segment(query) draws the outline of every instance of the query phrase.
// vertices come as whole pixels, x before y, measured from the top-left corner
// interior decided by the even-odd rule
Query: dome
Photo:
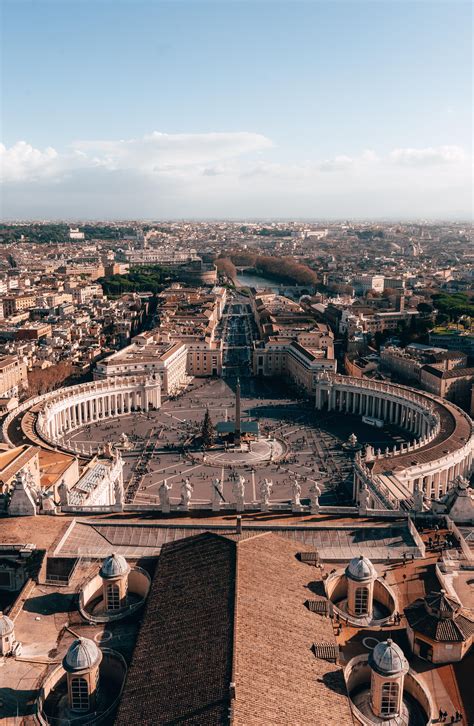
[[[119,577],[128,574],[130,568],[124,556],[114,553],[106,558],[103,563],[100,570],[100,576],[105,579]]]
[[[12,620],[5,615],[0,611],[0,636],[5,636],[9,635],[13,632],[14,628],[14,624]]]
[[[352,559],[346,568],[345,573],[347,577],[357,581],[363,581],[376,578],[377,574],[373,565],[369,559],[361,555],[360,556]]]
[[[65,670],[70,672],[79,671],[95,667],[102,661],[102,654],[93,640],[86,638],[78,638],[70,646],[63,660],[63,666]]]
[[[374,649],[369,656],[369,664],[371,668],[380,674],[390,676],[408,672],[408,663],[401,648],[390,639],[387,639],[387,641],[379,643]]]

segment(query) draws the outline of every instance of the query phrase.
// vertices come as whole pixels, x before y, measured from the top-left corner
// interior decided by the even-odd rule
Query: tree
[[[212,446],[214,434],[214,427],[210,416],[209,409],[206,409],[203,421],[201,435],[203,445],[206,449]]]
[[[417,306],[417,310],[421,313],[425,315],[430,315],[433,311],[433,306],[430,304],[426,302],[420,302]]]

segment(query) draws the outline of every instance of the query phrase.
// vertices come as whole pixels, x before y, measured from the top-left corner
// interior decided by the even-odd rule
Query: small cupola
[[[361,555],[352,559],[346,568],[345,573],[347,580],[347,609],[349,614],[354,617],[367,617],[371,618],[373,613],[373,601],[374,583],[377,578],[377,573],[373,565],[369,559]]]
[[[402,712],[404,679],[409,669],[408,662],[399,646],[390,639],[387,640],[378,644],[370,654],[368,660],[371,671],[370,702],[371,708],[375,716],[384,719],[396,717]]]
[[[12,651],[15,640],[14,629],[14,622],[0,611],[0,655],[9,655]]]
[[[102,587],[102,591],[105,610],[110,611],[118,611],[127,606],[128,598],[128,577],[131,569],[125,558],[121,555],[114,553],[106,558],[103,562],[99,573],[103,582]]]
[[[63,667],[67,674],[68,696],[68,702],[70,710],[79,713],[86,713],[94,709],[97,703],[99,682],[99,667],[102,661],[102,653],[93,640],[81,637],[73,641],[63,659]]]

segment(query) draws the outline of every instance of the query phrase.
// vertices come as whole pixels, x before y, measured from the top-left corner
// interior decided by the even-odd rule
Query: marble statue
[[[269,498],[272,491],[273,485],[272,481],[266,478],[260,482],[260,490],[262,510],[263,508],[267,509],[269,505]]]
[[[296,476],[291,485],[292,489],[292,506],[295,508],[299,508],[301,505],[300,496],[301,498],[301,485],[300,485],[297,477]]]
[[[221,504],[224,500],[223,491],[223,483],[221,479],[216,477],[212,480],[211,485],[211,496],[212,506],[213,510],[219,510]]]
[[[423,511],[424,501],[423,491],[419,487],[418,481],[415,481],[413,496],[413,508],[415,512],[419,512]]]
[[[120,445],[124,450],[128,450],[133,447],[128,436],[125,432],[122,432],[120,436]]]
[[[190,482],[189,478],[185,478],[182,483],[181,488],[181,493],[180,506],[181,506],[187,509],[190,503],[193,491],[193,487]]]
[[[321,494],[321,488],[315,481],[309,489],[310,501],[310,507],[311,513],[319,513],[319,498]]]
[[[360,488],[359,493],[359,512],[366,512],[368,505],[370,495],[367,486],[363,483]]]
[[[232,489],[236,504],[237,511],[240,512],[244,511],[245,491],[245,478],[241,475],[235,473],[232,477]]]
[[[58,487],[58,492],[60,500],[61,506],[67,506],[68,504],[68,491],[66,483],[63,477]]]
[[[161,506],[163,512],[170,512],[170,499],[169,492],[173,486],[168,484],[165,478],[159,488],[159,497]]]

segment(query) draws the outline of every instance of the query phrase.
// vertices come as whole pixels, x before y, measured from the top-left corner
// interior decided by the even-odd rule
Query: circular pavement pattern
[[[192,500],[198,503],[210,502],[214,478],[224,480],[224,499],[229,505],[234,502],[229,474],[234,470],[245,478],[245,501],[252,502],[260,501],[260,483],[265,479],[272,480],[273,488],[270,501],[289,502],[291,498],[291,482],[297,476],[301,484],[303,504],[308,502],[308,490],[315,479],[322,488],[321,505],[350,504],[352,492],[352,457],[342,446],[353,431],[361,443],[368,443],[381,448],[406,440],[402,431],[394,429],[375,429],[363,423],[358,416],[317,411],[311,401],[295,398],[282,382],[248,377],[241,380],[242,394],[241,404],[242,421],[258,421],[261,437],[251,445],[251,451],[237,451],[229,446],[226,452],[222,443],[205,452],[197,445],[205,412],[209,410],[213,424],[234,419],[235,407],[235,381],[220,379],[196,379],[191,387],[177,398],[166,400],[158,411],[140,412],[90,425],[73,432],[68,439],[86,447],[96,447],[108,442],[118,444],[122,433],[127,433],[131,447],[123,450],[126,501],[142,504],[159,502],[158,489],[165,478],[171,486],[170,497],[172,505],[179,502],[182,481],[188,477],[194,488]]]

